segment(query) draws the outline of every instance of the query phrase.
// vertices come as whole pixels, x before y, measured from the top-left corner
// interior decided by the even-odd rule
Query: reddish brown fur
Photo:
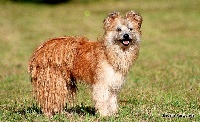
[[[91,42],[85,37],[65,37],[55,38],[45,42],[35,51],[29,62],[28,70],[31,75],[31,80],[33,85],[33,89],[35,97],[41,107],[44,114],[51,116],[62,111],[67,101],[73,101],[76,91],[76,80],[83,81],[93,86],[93,98],[96,103],[95,108],[104,116],[111,115],[117,112],[117,104],[113,107],[109,108],[113,101],[109,101],[109,99],[113,99],[115,105],[116,101],[116,95],[124,81],[124,78],[128,72],[131,66],[137,58],[139,51],[139,43],[141,34],[140,29],[142,19],[140,15],[133,11],[127,13],[125,18],[121,17],[118,12],[114,12],[108,15],[108,16],[104,21],[105,36],[101,41]],[[129,46],[123,46],[123,44],[118,41],[114,44],[109,43],[115,43],[111,38],[115,33],[115,25],[118,24],[118,21],[127,21],[133,24],[134,32],[136,34],[130,42]],[[107,100],[101,102],[102,90],[107,94],[104,95],[109,95]],[[111,102],[104,107],[101,106],[106,102]],[[119,77],[119,80],[115,78],[111,81],[109,79],[113,77]],[[101,88],[109,88],[110,90],[103,89]],[[114,75],[109,77],[109,74]],[[111,68],[111,72],[109,71]],[[105,84],[102,86],[100,85]]]

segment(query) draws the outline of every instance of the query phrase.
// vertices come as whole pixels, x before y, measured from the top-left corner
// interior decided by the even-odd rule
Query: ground
[[[131,121],[195,121],[200,120],[200,48],[200,27],[199,29],[200,21],[200,1],[194,0],[170,0],[166,1],[162,0],[146,0],[142,1],[138,0],[116,1],[103,1],[84,3],[77,3],[73,2],[54,5],[27,3],[21,3],[6,1],[1,2],[0,7],[0,75],[0,121],[48,121],[49,119],[41,114],[41,112],[32,96],[32,89],[27,69],[27,63],[34,49],[41,43],[49,38],[67,35],[83,35],[94,41],[98,38],[102,37],[103,33],[103,20],[110,11],[117,11],[124,13],[132,9],[140,12],[143,17],[142,32],[142,39],[140,55],[135,65],[131,70],[119,98],[120,110],[118,116],[114,116],[107,118],[101,118],[98,114],[94,116],[93,104],[91,97],[89,87],[80,83],[76,104],[72,107],[66,108],[66,113],[54,116],[51,120],[55,121]]]

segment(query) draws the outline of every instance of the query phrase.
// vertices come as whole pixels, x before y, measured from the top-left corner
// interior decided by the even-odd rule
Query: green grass
[[[33,51],[39,44],[48,39],[54,37],[68,35],[82,35],[87,37],[92,40],[95,40],[103,35],[102,22],[109,12],[116,10],[122,13],[134,9],[141,13],[143,17],[142,32],[143,34],[140,55],[135,65],[131,70],[128,76],[127,81],[121,91],[119,99],[120,108],[118,116],[114,116],[107,118],[102,118],[97,115],[93,115],[93,103],[91,99],[90,90],[84,90],[89,86],[83,85],[79,85],[79,90],[76,105],[72,108],[67,109],[67,113],[54,116],[50,121],[178,121],[196,121],[200,120],[200,42],[200,1],[194,0],[167,0],[133,0],[121,1],[110,1],[90,2],[89,4],[73,2],[55,5],[36,4],[26,3],[17,3],[6,1],[0,3],[0,71],[0,121],[49,121],[48,118],[42,115],[32,96],[32,90],[30,80],[27,71],[27,63]],[[163,115],[177,114],[175,118],[163,117]],[[194,114],[194,117],[186,118],[177,115],[187,115]]]

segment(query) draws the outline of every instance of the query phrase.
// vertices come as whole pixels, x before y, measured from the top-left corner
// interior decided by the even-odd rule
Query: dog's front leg
[[[110,94],[109,87],[107,86],[104,85],[106,84],[99,84],[97,83],[93,85],[93,99],[95,102],[95,107],[100,114],[100,116],[109,116],[113,113],[109,111],[110,104],[109,100],[110,102]]]
[[[108,103],[109,110],[111,114],[116,114],[118,112],[118,108],[117,97],[117,92],[113,91],[111,92],[110,93],[110,97]]]

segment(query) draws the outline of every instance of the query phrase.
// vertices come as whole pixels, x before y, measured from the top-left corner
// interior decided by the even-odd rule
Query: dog
[[[125,81],[125,79],[129,70],[134,63],[138,56],[140,47],[141,37],[141,32],[142,16],[133,10],[126,13],[125,17],[122,17],[119,12],[112,12],[103,20],[103,27],[105,32],[102,38],[95,42],[89,41],[89,39],[85,37],[73,36],[68,36],[51,39],[45,42],[37,48],[30,59],[28,66],[28,71],[30,74],[34,96],[41,109],[44,114],[50,117],[63,111],[67,104],[74,101],[77,89],[77,82],[83,82],[91,85],[92,91],[92,97],[95,104],[95,108],[100,115],[101,116],[110,116],[118,113],[118,109],[117,96],[121,88]]]

